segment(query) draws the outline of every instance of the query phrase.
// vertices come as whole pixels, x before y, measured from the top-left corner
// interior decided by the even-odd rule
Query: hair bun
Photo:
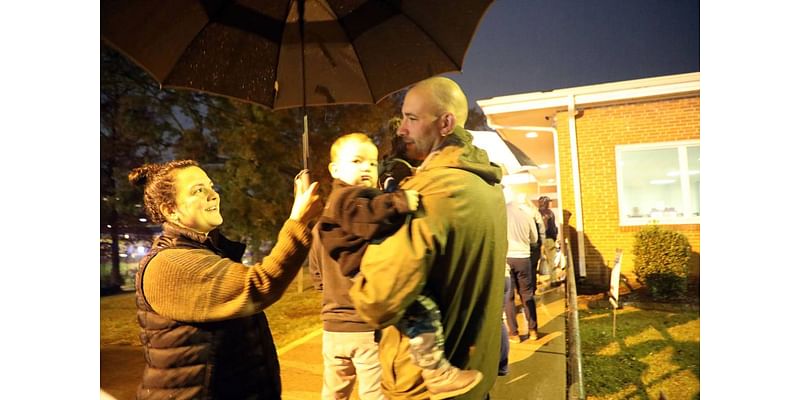
[[[155,175],[160,168],[160,166],[156,164],[146,164],[132,170],[128,175],[128,179],[131,184],[139,186],[143,186],[147,183],[148,179]]]

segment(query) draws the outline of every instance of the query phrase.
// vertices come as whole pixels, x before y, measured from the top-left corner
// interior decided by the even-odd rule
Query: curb
[[[624,301],[620,303],[620,309],[626,307],[630,307],[648,310],[675,312],[686,311],[700,311],[700,304],[686,303],[666,303],[650,302],[628,301]],[[605,300],[593,300],[588,303],[588,307],[592,309],[610,309],[611,306],[607,299]]]
[[[304,344],[317,336],[322,335],[322,329],[320,328],[296,340],[277,350],[277,355],[280,356]]]

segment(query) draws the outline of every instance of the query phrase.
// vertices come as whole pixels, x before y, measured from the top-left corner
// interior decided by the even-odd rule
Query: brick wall
[[[641,227],[620,227],[619,222],[615,145],[699,139],[700,135],[700,96],[686,98],[654,101],[579,109],[576,125],[583,213],[584,242],[587,276],[594,283],[608,285],[609,268],[614,260],[616,247],[623,249],[622,271],[635,286],[632,252],[635,234]],[[578,249],[576,226],[569,125],[567,112],[559,112],[556,118],[563,207],[565,211],[565,224],[570,213],[569,226],[564,226],[569,235],[576,269]],[[684,233],[689,240],[693,253],[690,265],[690,279],[699,281],[700,225],[667,225],[663,227]]]

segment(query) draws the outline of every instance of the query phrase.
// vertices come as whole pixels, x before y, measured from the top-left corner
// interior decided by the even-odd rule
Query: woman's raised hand
[[[310,179],[308,170],[303,170],[295,177],[294,184],[294,191],[295,197],[290,216],[290,219],[306,224],[310,222],[322,212],[323,205],[319,195],[317,193],[318,182],[309,183]]]

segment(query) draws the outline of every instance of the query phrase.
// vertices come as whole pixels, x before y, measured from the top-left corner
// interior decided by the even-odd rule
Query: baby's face
[[[373,144],[352,140],[347,142],[340,148],[337,159],[332,162],[330,166],[330,171],[332,176],[349,184],[367,187],[378,187],[378,173],[377,164],[378,152],[377,147]]]

